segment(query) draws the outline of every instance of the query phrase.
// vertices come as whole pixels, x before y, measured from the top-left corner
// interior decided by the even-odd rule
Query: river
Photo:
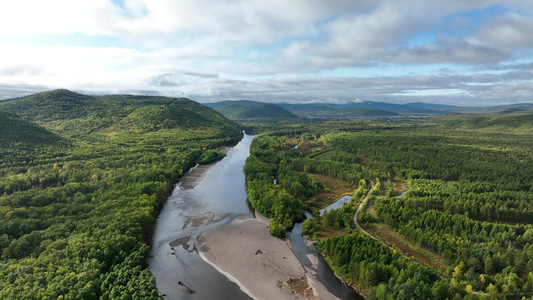
[[[297,223],[291,231],[290,234],[290,238],[293,252],[309,272],[317,274],[316,275],[317,280],[323,284],[328,290],[333,295],[340,299],[355,299],[359,300],[365,298],[353,289],[344,284],[335,274],[324,259],[319,253],[314,246],[308,246],[304,241],[302,235],[302,227],[303,223]],[[349,202],[351,198],[350,196],[343,196],[337,201],[324,208],[319,211],[321,217],[325,211],[327,211],[340,208],[345,203]],[[310,219],[312,216],[310,212],[306,212],[306,217]]]
[[[178,184],[164,206],[157,220],[152,240],[151,252],[148,261],[150,271],[155,277],[158,290],[160,294],[166,295],[165,299],[220,299],[222,294],[227,299],[251,299],[238,286],[201,259],[195,251],[189,251],[180,246],[170,247],[170,243],[181,238],[191,237],[190,243],[194,242],[198,234],[226,225],[238,217],[254,217],[253,211],[248,206],[243,169],[245,160],[249,155],[250,144],[254,136],[244,135],[243,139],[235,147],[230,150],[225,158],[213,166],[199,184],[195,188],[184,190]],[[207,226],[191,227],[185,227],[191,217],[200,216],[207,213],[213,213],[215,222]]]
[[[238,286],[200,258],[193,247],[197,236],[202,233],[229,224],[238,217],[253,218],[254,214],[247,200],[243,167],[246,159],[249,155],[249,148],[254,136],[245,134],[242,140],[228,152],[227,156],[212,167],[200,183],[192,189],[183,189],[178,185],[165,204],[157,220],[152,239],[150,255],[148,261],[149,269],[155,277],[159,293],[165,295],[165,299],[251,299]],[[295,225],[291,233],[291,241],[294,252],[300,261],[307,269],[317,273],[317,279],[334,295],[342,299],[363,299],[355,291],[342,283],[329,268],[314,247],[308,247],[304,244],[301,234],[301,223]],[[314,256],[313,261],[319,261],[315,269],[308,256]]]

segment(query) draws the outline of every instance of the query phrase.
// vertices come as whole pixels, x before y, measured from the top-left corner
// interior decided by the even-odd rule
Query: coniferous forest
[[[241,135],[236,125],[214,111],[190,100],[159,97],[125,96],[85,96],[65,90],[58,90],[0,103],[0,299],[159,299],[154,278],[145,267],[151,228],[162,204],[181,175],[198,162],[208,163],[219,158],[218,146],[232,144],[239,140]]]
[[[253,142],[251,154],[245,166],[250,202],[271,219],[272,234],[282,237],[284,229],[290,229],[294,221],[299,219],[304,209],[310,210],[315,217],[304,222],[303,229],[339,276],[372,299],[506,299],[530,299],[533,295],[533,132],[533,113],[520,113],[493,115],[449,115],[425,120],[403,119],[384,119],[341,121],[325,121],[309,120],[305,122],[262,126],[263,133]],[[318,217],[317,209],[336,199],[330,198],[325,204],[322,193],[332,193],[334,187],[323,184],[334,180],[340,181],[351,188],[352,200],[342,208]],[[358,220],[369,236],[357,229],[353,220],[356,207],[370,188],[371,180],[375,186]]]

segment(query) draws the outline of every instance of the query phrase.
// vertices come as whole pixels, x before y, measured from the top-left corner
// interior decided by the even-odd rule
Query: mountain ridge
[[[93,96],[85,95],[63,89],[59,89],[0,102],[0,109],[17,114],[21,119],[35,123],[53,132],[66,135],[87,134],[95,132],[107,132],[116,127],[119,122],[127,118],[135,118],[146,126],[151,123],[160,121],[150,114],[159,114],[159,117],[167,119],[172,118],[172,114],[180,115],[167,124],[159,127],[168,129],[171,122],[175,128],[185,129],[189,127],[206,126],[212,126],[226,132],[237,131],[238,125],[229,120],[215,110],[187,98],[174,98],[154,96],[115,95]],[[168,107],[162,110],[152,109],[148,107]],[[137,116],[130,115],[137,111]],[[127,129],[124,125],[120,131]],[[144,107],[145,112],[141,113]]]
[[[220,106],[214,109],[230,119],[246,119],[269,118],[298,118],[298,116],[291,112],[279,106],[274,104],[265,103],[255,105],[251,104],[243,105],[239,104],[235,104]]]
[[[412,102],[404,104],[398,104],[382,102],[365,101],[363,102],[355,102],[343,104],[329,103],[304,103],[300,104],[288,103],[276,103],[274,104],[300,117],[374,117],[411,116],[433,116],[454,113],[510,113],[516,111],[533,111],[533,104],[525,103],[481,107],[448,105],[444,104],[436,104],[424,102]],[[249,100],[222,100],[224,101],[208,103],[206,105],[213,108],[217,108],[227,106],[234,104],[245,106],[252,106],[265,104],[269,102],[264,102]]]

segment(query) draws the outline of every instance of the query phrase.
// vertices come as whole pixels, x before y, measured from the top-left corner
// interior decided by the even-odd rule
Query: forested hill
[[[446,127],[451,128],[455,128],[474,129],[484,131],[492,131],[507,132],[512,131],[533,132],[533,113],[529,111],[527,112],[522,112],[518,111],[518,112],[484,115],[479,115],[459,114],[449,115],[440,117]]]
[[[309,117],[314,118],[362,118],[392,116],[397,116],[401,113],[412,113],[413,111],[422,112],[406,106],[374,102],[367,102],[359,104],[338,105],[322,103],[295,104],[279,103],[275,104],[246,100],[227,100],[225,101],[205,104],[208,106],[215,109],[231,119],[262,118],[270,118],[274,117],[285,118]],[[423,113],[427,113],[426,109]]]
[[[379,105],[369,105],[365,106],[361,105],[338,105],[321,103],[323,104],[280,104],[281,107],[301,117],[322,118],[357,118],[380,117],[386,117],[397,116],[400,114],[389,108],[391,106],[396,109],[401,105],[389,105],[385,106]],[[399,110],[403,113],[405,111]]]
[[[49,131],[42,127],[30,122],[23,120],[15,114],[0,110],[0,147],[4,148],[8,148],[12,147],[16,148],[23,147],[31,147],[45,144],[53,144],[58,142],[63,139],[59,136]]]
[[[521,112],[533,112],[533,104],[524,103],[518,104],[483,107],[463,107],[448,105],[430,103],[416,102],[404,104],[399,104],[380,102],[365,101],[342,104],[326,103],[276,103],[275,105],[299,117],[306,118],[367,118],[384,117],[407,116],[436,116],[450,114],[491,114]],[[264,105],[264,102],[260,102],[248,100],[227,100],[213,103],[207,103],[206,105],[223,113],[227,116],[239,110],[243,110],[252,109],[253,106]]]
[[[240,105],[236,104],[224,106],[216,108],[216,110],[225,116],[231,119],[237,120],[241,119],[262,118],[299,118],[296,115],[274,104],[263,103],[256,105]]]
[[[122,130],[135,129],[149,131],[178,127],[183,129],[199,127],[218,127],[228,133],[236,129],[236,125],[214,110],[198,103],[185,98],[177,98],[123,95],[89,96],[66,90],[54,90],[16,99],[0,102],[0,109],[15,113],[25,120],[35,122],[55,132],[66,134],[74,133],[83,134],[98,132],[112,132],[116,130]]]
[[[103,96],[86,96],[63,89],[0,102],[0,299],[159,299],[153,276],[143,266],[148,253],[148,237],[161,205],[172,190],[176,181],[191,167],[200,162],[209,162],[214,157],[223,156],[217,147],[235,143],[242,135],[237,125],[212,109],[187,99],[123,95]]]

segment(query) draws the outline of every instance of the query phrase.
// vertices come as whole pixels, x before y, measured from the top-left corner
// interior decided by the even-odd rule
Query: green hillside
[[[461,114],[454,114],[440,117],[439,120],[444,121],[445,126],[453,128],[474,129],[485,131],[499,131],[506,132],[510,131],[519,132],[533,132],[533,112],[511,112],[513,113],[481,115]]]
[[[487,107],[481,109],[481,112],[486,113],[510,113],[524,111],[529,111],[529,112],[533,111],[533,104],[527,103],[524,103],[520,104],[503,105],[499,106]]]
[[[130,131],[138,133],[151,132],[167,129],[185,129],[203,127],[211,127],[222,125],[204,114],[195,112],[190,110],[183,109],[173,106],[157,106],[146,106],[138,108],[124,118],[106,129],[105,132],[119,132]]]
[[[49,92],[45,92],[17,99],[5,101],[0,103],[3,109],[9,111],[15,111],[24,119],[30,121],[46,121],[70,119],[85,117],[88,115],[87,107],[91,106],[92,97],[65,90],[56,90]]]
[[[402,116],[435,116],[447,114],[461,113],[478,114],[505,114],[509,113],[533,111],[533,104],[526,103],[518,104],[481,107],[462,107],[450,105],[420,102],[415,102],[404,104],[399,104],[380,102],[364,101],[341,104],[325,103],[306,103],[302,104],[286,103],[276,103],[276,105],[300,117],[307,118],[364,118]],[[216,109],[233,118],[238,118],[233,115],[235,115],[246,109],[242,107],[251,107],[266,104],[262,102],[247,100],[228,100],[217,102],[204,104],[207,106]]]
[[[200,162],[221,145],[234,144],[242,135],[237,125],[214,110],[187,99],[123,95],[101,96],[87,96],[65,90],[58,90],[11,100],[0,103],[0,299],[160,299],[153,276],[143,266],[149,250],[147,241],[161,205],[172,190],[176,181],[191,167]]]
[[[243,105],[235,104],[216,108],[216,110],[225,116],[231,119],[239,119],[262,118],[298,118],[296,115],[274,104]]]
[[[69,136],[109,132],[116,128],[120,129],[120,123],[127,129],[127,122],[139,122],[139,126],[143,127],[164,123],[174,118],[173,127],[184,129],[197,126],[202,122],[207,126],[217,126],[222,131],[231,131],[236,129],[236,125],[215,111],[198,103],[185,98],[174,98],[124,95],[90,96],[80,94],[66,90],[55,90],[8,101],[0,102],[0,109],[15,113],[25,120],[34,122],[54,132]],[[173,107],[171,112],[146,107],[161,106]],[[164,129],[170,129],[170,123],[168,123]]]
[[[398,113],[370,107],[360,107],[336,105],[320,104],[282,104],[280,106],[300,117],[330,118],[353,118],[376,117],[381,117],[398,116]]]
[[[17,115],[0,110],[0,147],[4,148],[15,147],[17,148],[22,146],[27,147],[52,144],[57,143],[63,139],[59,136],[54,134],[42,127],[30,122],[20,119]]]
[[[224,101],[205,103],[206,106],[216,109],[217,108],[225,106],[237,105],[242,106],[253,106],[265,104],[265,102],[254,101],[250,100],[224,100]]]

